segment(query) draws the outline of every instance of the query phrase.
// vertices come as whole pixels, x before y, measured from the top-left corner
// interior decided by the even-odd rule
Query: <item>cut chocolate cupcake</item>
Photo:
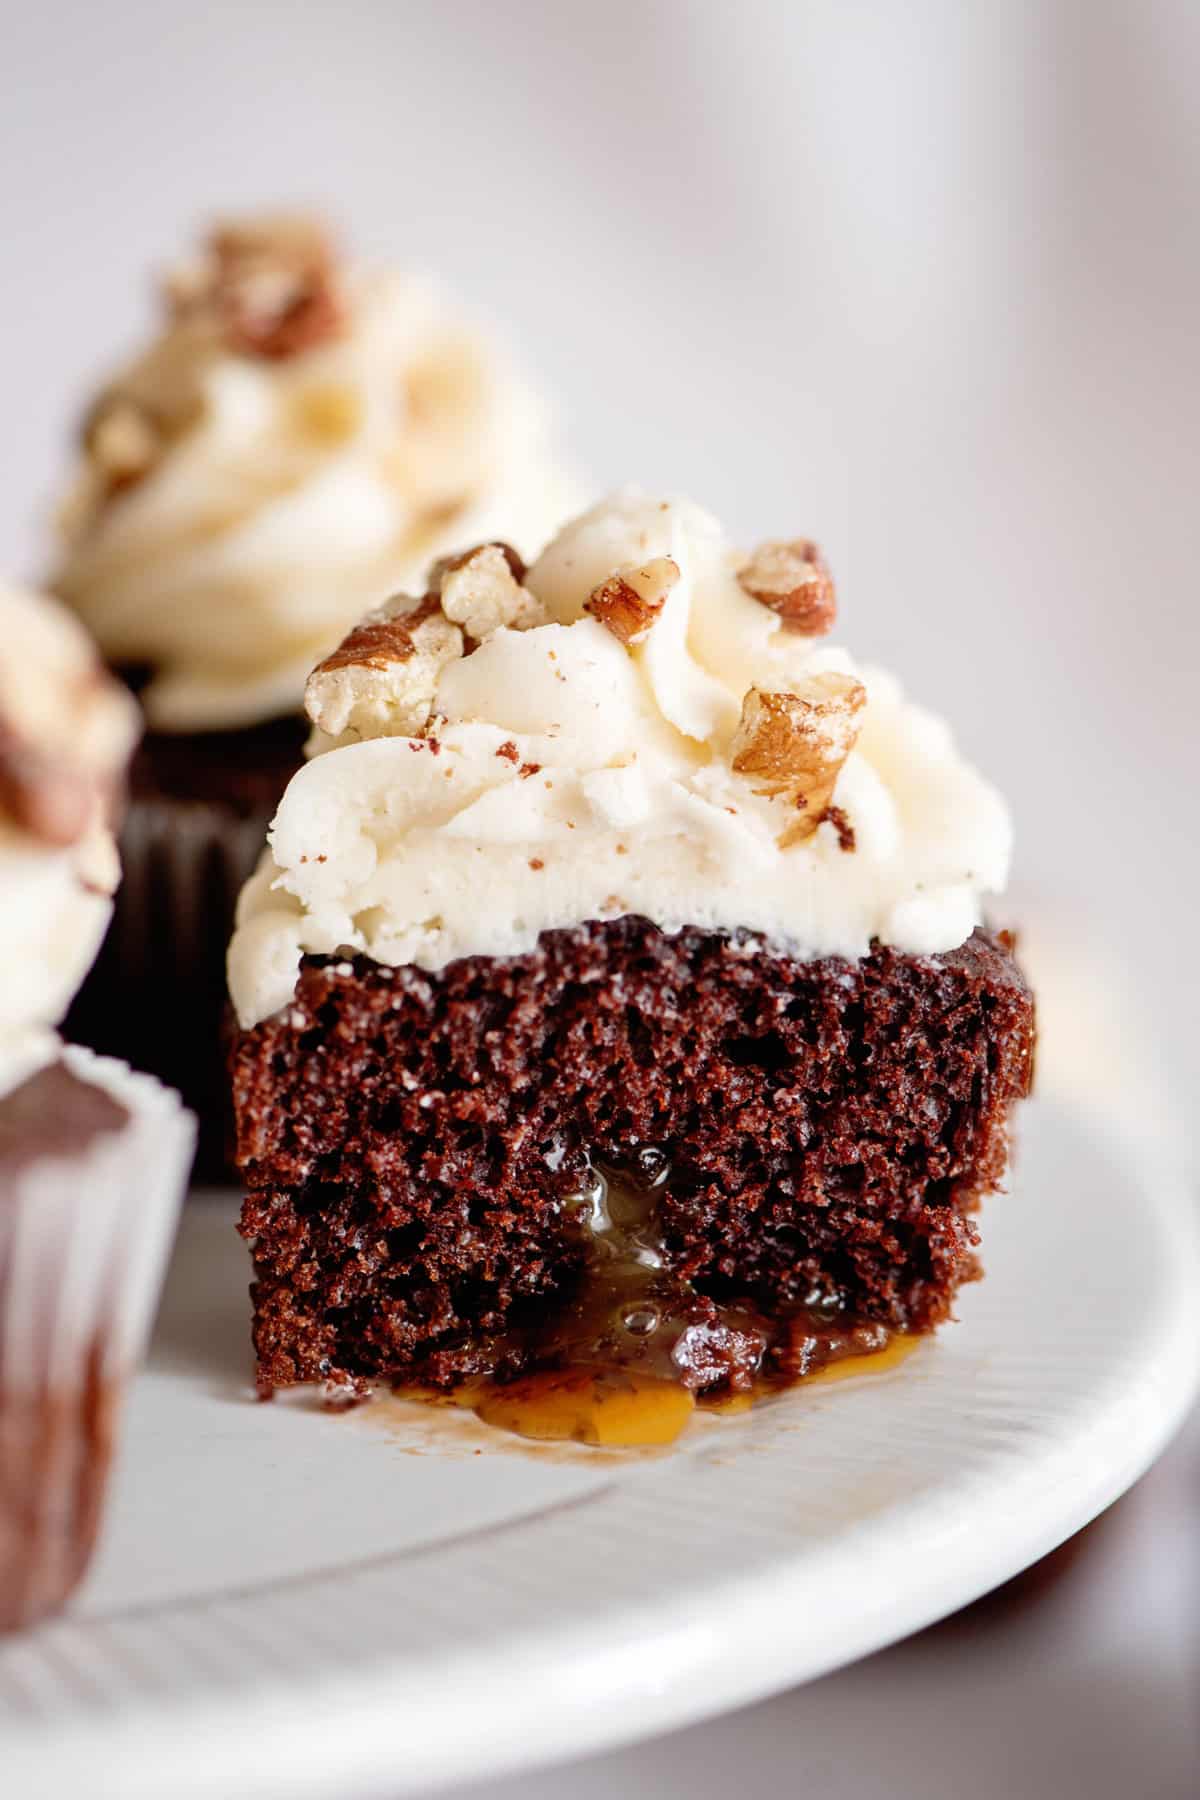
[[[829,573],[808,540],[771,545],[769,594],[695,509],[622,495],[569,528],[532,570],[482,551],[439,573],[419,616],[392,606],[309,681],[318,755],[288,788],[263,866],[244,894],[229,965],[240,1025],[231,1053],[240,1165],[248,1187],[241,1228],[255,1246],[255,1341],[262,1389],[322,1378],[347,1395],[380,1380],[433,1389],[467,1386],[487,1417],[595,1436],[606,1396],[624,1403],[633,1387],[718,1398],[784,1383],[939,1325],[978,1266],[974,1211],[1005,1169],[1010,1109],[1030,1085],[1034,1007],[1007,940],[980,927],[980,895],[1003,885],[1010,836],[1002,802],[957,755],[944,726],[903,701],[894,683],[818,642],[832,615]],[[779,604],[791,564],[821,575],[820,609]],[[463,569],[484,628],[449,636],[463,605]]]
[[[805,1373],[850,1322],[895,1331],[925,1331],[946,1317],[959,1284],[977,1273],[974,1209],[1005,1168],[1008,1110],[1029,1084],[1033,1004],[1006,943],[977,932],[964,947],[930,958],[877,949],[861,961],[797,961],[749,938],[691,930],[668,936],[642,918],[546,933],[524,958],[463,958],[439,973],[306,958],[291,1008],[242,1036],[233,1061],[241,1162],[250,1187],[242,1227],[256,1241],[256,1344],[264,1386],[328,1377],[403,1377],[436,1383],[565,1360],[643,1367],[699,1389],[746,1388],[762,1376]],[[615,1190],[625,1202],[625,1230],[607,1218]]]

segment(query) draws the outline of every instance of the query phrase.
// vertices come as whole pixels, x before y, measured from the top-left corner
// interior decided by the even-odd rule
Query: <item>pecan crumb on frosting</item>
[[[335,257],[326,231],[315,219],[279,216],[217,224],[199,254],[169,270],[161,285],[171,325],[166,339],[145,361],[145,366],[103,392],[84,418],[81,435],[93,484],[74,500],[79,519],[68,505],[65,521],[69,534],[93,516],[97,507],[151,474],[174,442],[196,419],[203,405],[199,380],[207,356],[217,349],[279,362],[339,336],[346,322]]]
[[[787,629],[806,635],[822,635],[830,630],[836,618],[836,597],[832,574],[818,546],[809,539],[769,541],[759,546],[738,573],[739,584],[749,596],[778,614]]]
[[[305,691],[305,711],[313,724],[330,736],[418,736],[429,726],[440,670],[463,653],[463,637],[459,628],[445,617],[436,598],[430,596],[415,606],[407,596],[398,596],[372,613],[309,676]]]
[[[858,716],[867,698],[863,685],[851,676],[829,671],[805,677],[794,692],[768,692],[753,686],[746,694],[730,752],[734,771],[760,779],[754,792],[787,801],[797,813],[779,837],[783,848],[813,835],[831,799],[839,773],[859,734]]]
[[[86,452],[112,492],[138,481],[157,461],[162,449],[162,431],[148,412],[128,398],[117,395],[95,408],[84,423],[83,435]]]
[[[278,361],[306,351],[338,335],[344,325],[344,309],[338,286],[336,260],[328,233],[318,221],[302,216],[280,215],[219,223],[210,234],[205,254],[194,263],[174,270],[164,285],[169,304],[177,318],[212,317],[231,350]]]
[[[617,570],[595,588],[585,603],[585,610],[594,616],[622,643],[628,647],[640,642],[651,629],[680,576],[678,564],[670,556],[661,556],[637,567],[631,566]]]
[[[510,544],[502,540],[491,540],[439,558],[432,565],[429,575],[429,585],[432,592],[440,593],[446,576],[462,568],[483,550],[496,550],[502,555],[514,580],[518,583],[523,583],[527,572],[527,566],[518,551]]]
[[[525,629],[545,623],[547,616],[541,603],[521,584],[526,568],[516,551],[510,546],[501,542],[485,544],[435,565],[430,578],[437,586],[443,611],[451,621],[461,626],[467,637],[479,642],[500,628]]]
[[[843,808],[835,805],[828,805],[821,816],[821,823],[829,823],[836,834],[839,849],[845,853],[851,853],[855,851],[857,843],[855,830]]]

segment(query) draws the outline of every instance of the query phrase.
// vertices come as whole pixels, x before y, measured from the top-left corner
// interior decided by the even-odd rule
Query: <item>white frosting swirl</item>
[[[124,689],[104,672],[82,628],[63,609],[37,595],[0,585],[0,920],[4,931],[5,967],[0,987],[0,1094],[10,1091],[58,1050],[55,1028],[92,962],[108,924],[119,868],[108,816],[114,786],[119,782],[138,731],[136,707]]]
[[[520,631],[502,629],[441,672],[435,697],[436,739],[381,737],[322,748],[290,784],[271,829],[269,850],[242,895],[228,969],[240,1023],[247,1027],[288,1002],[303,953],[361,952],[387,965],[417,964],[432,971],[465,954],[513,955],[531,949],[541,931],[632,912],[670,931],[688,925],[761,931],[801,956],[863,956],[874,939],[922,955],[958,946],[981,920],[981,896],[1004,887],[1010,854],[1010,823],[1002,798],[958,755],[946,724],[905,700],[892,676],[856,666],[844,651],[789,631],[738,584],[736,558],[713,521],[692,506],[622,492],[562,531],[525,578],[555,622]],[[833,798],[855,833],[850,853],[829,821],[806,840],[781,847],[781,802],[754,792],[754,779],[734,772],[728,755],[746,689],[786,690],[805,676],[828,669],[857,675],[868,691],[859,738],[839,774]],[[648,635],[630,650],[583,609],[590,592],[614,570],[669,555],[681,575]]]
[[[126,430],[148,417],[164,437],[146,473],[116,490],[89,461],[62,515],[68,544],[53,585],[86,622],[110,663],[148,664],[154,673],[141,698],[151,727],[176,732],[229,729],[299,710],[305,675],[370,605],[417,580],[433,557],[504,530],[527,555],[539,549],[571,505],[567,482],[548,454],[541,410],[482,335],[453,317],[432,285],[390,274],[347,278],[344,329],[330,340],[279,360],[233,352],[208,321],[184,314],[104,392],[105,406],[127,401]]]

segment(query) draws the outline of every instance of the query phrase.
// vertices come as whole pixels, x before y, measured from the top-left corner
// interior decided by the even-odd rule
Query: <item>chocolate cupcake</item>
[[[537,548],[563,516],[566,484],[546,448],[541,411],[489,342],[425,281],[345,265],[320,225],[306,219],[274,218],[221,224],[196,259],[166,278],[162,334],[100,393],[84,423],[82,468],[63,513],[64,550],[52,584],[94,634],[107,661],[139,692],[149,728],[132,769],[130,809],[122,845],[125,876],[114,929],[71,1022],[82,1037],[171,1079],[199,1109],[208,1152],[218,1143],[223,1087],[218,1047],[223,958],[236,895],[304,744],[301,698],[306,674],[367,608],[415,579],[433,557],[504,527],[523,548]]]
[[[623,493],[569,526],[528,570],[500,543],[436,569],[423,602],[380,610],[315,670],[307,686],[313,757],[287,788],[262,865],[243,893],[228,966],[239,1028],[231,1057],[246,1233],[255,1250],[254,1333],[262,1389],[321,1378],[349,1397],[376,1380],[467,1390],[484,1416],[531,1434],[659,1442],[679,1429],[695,1399],[728,1401],[935,1329],[979,1268],[975,1211],[1005,1172],[1010,1114],[1031,1080],[1034,1008],[1008,938],[985,928],[984,897],[1004,887],[1012,837],[1004,801],[960,756],[944,723],[906,700],[894,679],[826,643],[835,608],[830,572],[809,540],[776,541],[742,557],[694,506]]]
[[[194,1125],[174,1094],[116,1061],[61,1043],[55,1029],[107,926],[119,867],[110,821],[137,729],[136,707],[126,692],[103,671],[83,630],[51,601],[0,588],[0,923],[5,931],[7,976],[0,990],[0,1631],[24,1627],[60,1606],[83,1573],[96,1537],[122,1388],[137,1360],[153,1308],[192,1149]]]

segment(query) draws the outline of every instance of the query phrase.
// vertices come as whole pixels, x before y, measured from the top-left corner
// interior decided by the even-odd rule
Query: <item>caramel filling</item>
[[[487,1377],[466,1382],[449,1395],[406,1385],[399,1393],[470,1408],[486,1423],[530,1439],[575,1442],[614,1448],[667,1445],[679,1437],[697,1407],[724,1412],[744,1411],[758,1399],[806,1380],[855,1375],[894,1366],[919,1342],[875,1323],[858,1324],[842,1313],[836,1297],[815,1293],[770,1318],[748,1301],[713,1300],[669,1267],[658,1213],[671,1170],[662,1152],[642,1151],[636,1177],[595,1165],[562,1203],[585,1237],[584,1271],[571,1295],[538,1323],[510,1336],[504,1347],[510,1360],[525,1372],[510,1380]]]

